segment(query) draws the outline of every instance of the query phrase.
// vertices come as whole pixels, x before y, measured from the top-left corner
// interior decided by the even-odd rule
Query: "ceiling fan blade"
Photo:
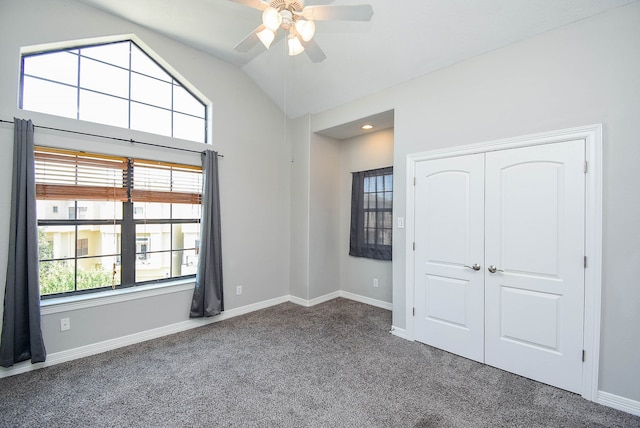
[[[309,57],[313,63],[318,63],[323,61],[326,59],[326,55],[320,47],[315,41],[316,40],[312,39],[307,42],[302,41],[306,53]]]
[[[266,2],[262,0],[228,0],[230,1],[247,6],[253,8],[260,10],[264,10],[265,8],[269,6],[270,5]]]
[[[305,19],[318,21],[335,20],[358,21],[369,21],[373,15],[373,9],[371,5],[334,6],[328,5],[320,5],[316,6],[307,6],[303,9],[302,14]]]
[[[259,26],[245,37],[244,39],[237,44],[234,48],[237,52],[245,53],[252,49],[260,41],[257,35],[258,32],[262,31],[266,27],[262,24]]]

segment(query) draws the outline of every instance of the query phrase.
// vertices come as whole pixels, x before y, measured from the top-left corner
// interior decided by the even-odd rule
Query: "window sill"
[[[94,307],[145,298],[191,290],[194,288],[195,278],[190,278],[158,284],[149,285],[112,290],[102,292],[66,297],[54,298],[41,301],[41,315],[46,315]]]

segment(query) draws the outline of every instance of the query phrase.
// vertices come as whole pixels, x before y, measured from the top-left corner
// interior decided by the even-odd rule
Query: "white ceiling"
[[[328,56],[323,63],[312,63],[304,53],[295,57],[287,57],[283,39],[266,51],[260,43],[248,54],[237,53],[232,48],[261,22],[261,12],[228,0],[78,0],[84,3],[128,20],[208,53],[241,68],[291,117],[322,111],[370,94],[466,59],[637,0],[334,0],[307,0],[306,4],[372,4],[374,12],[372,22],[318,22],[315,39]]]

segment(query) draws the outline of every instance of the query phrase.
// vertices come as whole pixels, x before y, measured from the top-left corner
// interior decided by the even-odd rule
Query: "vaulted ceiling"
[[[461,61],[637,0],[334,0],[307,0],[306,4],[332,4],[336,5],[371,4],[374,12],[371,22],[318,22],[315,38],[328,57],[322,63],[313,63],[303,54],[293,57],[287,56],[283,38],[267,51],[260,43],[247,54],[235,53],[234,46],[261,23],[261,11],[227,0],[78,0],[84,3],[135,23],[208,53],[242,69],[291,117],[323,111]]]

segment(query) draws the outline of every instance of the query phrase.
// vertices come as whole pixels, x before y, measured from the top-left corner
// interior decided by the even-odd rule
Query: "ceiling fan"
[[[372,5],[345,5],[341,6],[321,5],[311,5],[305,6],[305,0],[229,0],[262,11],[262,23],[234,47],[235,51],[246,53],[260,41],[268,49],[275,39],[287,33],[288,54],[292,56],[305,52],[313,62],[320,62],[326,59],[326,55],[314,40],[315,28],[315,21],[341,20],[350,21],[370,21],[373,14]],[[281,27],[284,32],[278,32]]]

